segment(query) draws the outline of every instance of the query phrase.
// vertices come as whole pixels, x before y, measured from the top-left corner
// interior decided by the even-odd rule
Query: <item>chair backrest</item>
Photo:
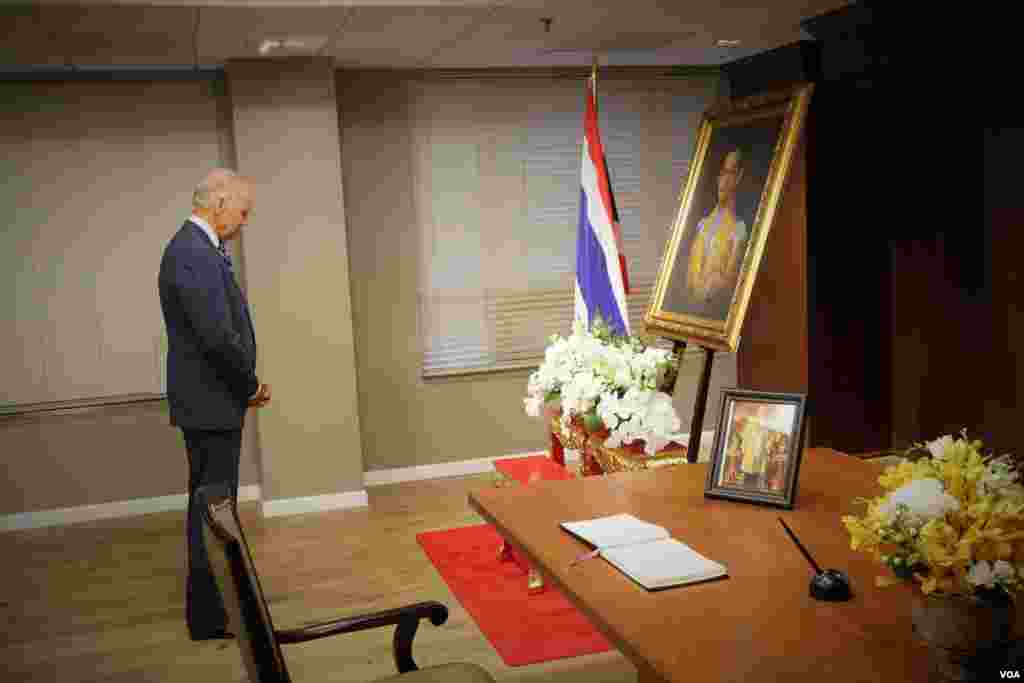
[[[238,516],[236,501],[225,486],[210,485],[201,487],[196,492],[202,507],[204,520],[203,531],[214,574],[228,613],[229,627],[235,631],[243,662],[251,683],[292,683],[277,639],[271,618]]]

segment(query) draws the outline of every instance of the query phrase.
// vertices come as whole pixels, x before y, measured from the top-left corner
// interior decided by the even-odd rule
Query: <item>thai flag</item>
[[[589,327],[599,314],[615,333],[621,335],[630,335],[627,309],[628,277],[616,209],[598,124],[595,93],[596,77],[588,80],[581,169],[581,193],[577,240],[575,301],[575,318]]]

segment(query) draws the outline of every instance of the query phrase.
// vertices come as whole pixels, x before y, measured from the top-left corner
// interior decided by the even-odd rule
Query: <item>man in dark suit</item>
[[[201,484],[224,483],[237,496],[242,428],[247,408],[264,406],[270,399],[270,388],[256,378],[256,342],[247,302],[236,281],[224,243],[236,236],[247,221],[253,206],[253,187],[247,179],[228,169],[215,169],[202,181],[193,194],[193,213],[166,246],[160,266],[158,282],[160,299],[168,337],[167,390],[171,424],[180,428],[184,434],[189,468],[189,501],[187,519],[188,576],[186,586],[186,620],[192,640],[228,638],[225,608],[211,569],[202,534],[202,518],[195,492]]]

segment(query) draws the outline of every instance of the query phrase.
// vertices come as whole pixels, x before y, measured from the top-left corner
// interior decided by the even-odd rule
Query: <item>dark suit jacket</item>
[[[160,300],[168,336],[167,389],[171,424],[186,429],[226,430],[242,428],[249,397],[256,393],[259,383],[255,373],[256,359],[255,336],[247,304],[230,268],[202,228],[187,220],[166,247],[161,261],[158,280]]]

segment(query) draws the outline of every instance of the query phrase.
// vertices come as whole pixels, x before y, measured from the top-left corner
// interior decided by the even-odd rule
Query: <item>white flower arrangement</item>
[[[674,409],[671,396],[661,389],[671,385],[677,368],[677,360],[671,351],[647,346],[637,337],[614,337],[599,319],[589,331],[581,323],[575,322],[569,338],[553,335],[542,366],[530,376],[524,405],[528,416],[541,417],[545,408],[560,409],[562,430],[565,434],[576,417],[582,418],[588,431],[610,430],[606,445],[617,448],[643,439],[645,454],[653,455],[673,441],[681,441],[680,420]]]

